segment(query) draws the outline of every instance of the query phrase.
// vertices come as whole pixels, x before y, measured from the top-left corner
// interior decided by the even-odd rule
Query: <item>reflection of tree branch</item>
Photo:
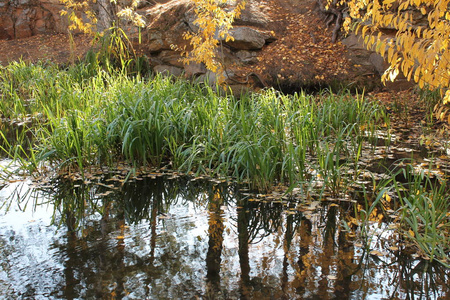
[[[350,296],[351,287],[350,286],[352,282],[352,276],[357,269],[352,262],[353,258],[354,250],[353,242],[348,238],[347,233],[340,228],[338,234],[338,253],[339,260],[337,263],[337,270],[336,272],[338,276],[335,287],[334,292],[336,299],[348,299]]]
[[[208,230],[209,239],[208,244],[208,250],[206,258],[207,274],[207,284],[208,294],[216,295],[220,288],[220,276],[221,256],[223,245],[223,237],[224,227],[221,207],[222,203],[222,199],[219,193],[215,193],[213,189],[211,194],[210,194]]]
[[[245,207],[247,200],[238,200],[237,205],[237,212],[238,246],[238,251],[239,261],[241,272],[239,288],[243,299],[246,299],[249,292],[248,290],[248,286],[250,282],[250,275],[249,252],[249,234],[248,230],[249,212]]]
[[[324,247],[334,247],[334,238],[336,231],[337,226],[336,225],[336,220],[338,209],[338,207],[334,206],[328,206],[328,210],[327,208],[326,213],[325,219],[326,223],[324,231]],[[329,243],[330,241],[333,242],[331,246]]]
[[[283,249],[284,247],[283,265],[281,277],[282,286],[282,290],[285,291],[288,283],[288,271],[289,261],[288,256],[292,240],[295,233],[297,227],[294,223],[294,216],[292,215],[288,215],[286,219],[286,228]]]

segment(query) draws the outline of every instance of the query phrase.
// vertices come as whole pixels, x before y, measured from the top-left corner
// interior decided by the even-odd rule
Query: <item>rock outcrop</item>
[[[173,0],[163,4],[156,4],[145,11],[146,18],[149,22],[143,36],[143,43],[139,49],[150,57],[154,70],[166,74],[177,75],[181,72],[188,76],[203,77],[210,82],[214,83],[216,79],[214,75],[207,71],[203,66],[196,64],[183,65],[180,61],[180,51],[175,49],[190,48],[189,42],[183,38],[183,33],[198,30],[194,22],[196,18],[193,7],[192,2],[188,0]],[[257,54],[265,45],[274,41],[275,37],[267,28],[272,20],[268,14],[263,11],[264,7],[252,0],[248,4],[236,26],[230,31],[233,41],[222,41],[224,46],[221,50],[222,59],[227,65],[238,64],[250,64],[255,61]],[[220,75],[233,82],[232,73],[234,73],[230,70]]]
[[[10,1],[6,0],[0,0],[0,39],[14,39],[23,38],[39,34],[53,32],[63,32],[67,30],[67,23],[63,17],[62,19],[59,13],[62,7],[58,0],[14,0]]]
[[[294,90],[310,86],[326,87],[330,84],[358,85],[367,87],[379,85],[380,74],[386,69],[387,65],[380,56],[372,51],[367,51],[355,35],[347,37],[335,44],[331,44],[331,29],[327,28],[317,9],[315,0],[249,0],[240,18],[235,23],[231,33],[234,41],[222,41],[221,60],[227,67],[223,75],[229,85],[241,90],[251,83],[263,86],[270,85],[281,89]],[[196,17],[192,2],[188,0],[156,0],[151,2],[142,2],[137,11],[147,19],[147,27],[140,32],[143,43],[138,45],[139,51],[149,57],[153,70],[160,73],[200,78],[213,82],[217,77],[200,64],[183,65],[180,61],[180,51],[175,49],[189,49],[190,45],[183,37],[183,33],[198,30],[194,21]],[[58,0],[0,0],[0,39],[16,39],[46,33],[67,31],[67,17],[61,17],[60,11],[63,7]],[[130,37],[137,37],[137,31],[129,31]],[[395,84],[390,87],[398,87],[403,85]]]

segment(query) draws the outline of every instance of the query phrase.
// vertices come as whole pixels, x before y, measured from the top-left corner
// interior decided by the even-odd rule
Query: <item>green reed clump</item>
[[[402,229],[404,234],[417,245],[418,248],[431,260],[435,259],[449,266],[450,264],[450,199],[449,188],[446,181],[438,182],[432,179],[425,170],[415,171],[411,165],[407,165],[407,167],[401,170],[401,174],[407,179],[406,183],[402,184],[397,181],[394,182],[394,187],[399,200],[401,204],[400,212]]]
[[[435,260],[448,267],[450,266],[450,200],[449,187],[447,181],[437,179],[425,170],[415,170],[411,163],[390,172],[389,178],[378,182],[377,197],[371,206],[370,212],[377,207],[382,211],[393,208],[396,212],[397,218],[392,221],[397,223],[396,230],[408,241],[413,243],[419,251],[420,254],[431,261]]]
[[[49,63],[50,64],[39,63],[35,65],[21,61],[19,62],[14,62],[7,66],[0,69],[0,80],[1,100],[0,107],[3,117],[14,119],[19,119],[23,118],[27,115],[37,113],[43,114],[42,118],[54,117],[61,117],[66,111],[79,108],[87,109],[96,105],[96,101],[99,97],[95,97],[94,93],[100,89],[104,88],[104,83],[111,74],[97,68],[95,73],[91,72],[85,72],[83,77],[81,70],[89,67],[83,64],[76,65],[72,66],[67,69],[60,69],[57,65]]]
[[[0,80],[3,100],[1,106],[3,115],[13,117],[36,113],[42,114],[40,122],[33,123],[33,156],[37,160],[34,165],[46,160],[61,168],[80,171],[92,164],[113,164],[119,160],[125,160],[137,166],[144,165],[159,167],[171,163],[173,167],[181,171],[214,176],[230,176],[241,182],[247,182],[253,187],[266,190],[279,183],[295,186],[315,180],[323,180],[326,189],[337,195],[342,192],[350,180],[346,170],[357,167],[362,145],[367,139],[374,136],[379,124],[386,122],[384,112],[376,103],[365,101],[362,96],[354,97],[345,93],[335,95],[324,93],[319,96],[309,96],[302,93],[291,96],[281,94],[273,90],[268,90],[259,94],[245,95],[239,99],[228,96],[220,96],[207,86],[162,77],[146,78],[139,76],[127,76],[126,72],[106,70],[91,62],[61,69],[51,65],[29,65],[22,62],[13,64],[2,69]]]

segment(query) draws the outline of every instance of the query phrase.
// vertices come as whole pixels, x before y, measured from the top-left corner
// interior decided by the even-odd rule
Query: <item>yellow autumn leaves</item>
[[[67,15],[70,24],[68,29],[72,31],[77,30],[81,31],[82,33],[89,34],[93,35],[95,31],[95,25],[98,21],[95,14],[90,7],[90,1],[86,0],[82,1],[68,0],[59,0],[64,5],[65,9],[61,10],[60,14],[63,16]],[[84,21],[83,18],[76,12],[84,12],[85,15],[88,21]]]
[[[194,23],[199,29],[196,33],[186,32],[184,38],[189,40],[193,50],[183,52],[184,57],[183,62],[188,65],[191,62],[204,63],[207,69],[220,75],[223,71],[223,67],[218,57],[218,52],[219,40],[223,40],[228,41],[233,39],[229,32],[235,19],[239,17],[245,6],[245,1],[243,0],[237,3],[234,9],[229,9],[229,1],[225,0],[192,0],[195,5],[195,12],[197,17]]]
[[[59,0],[64,5],[64,9],[60,13],[62,16],[67,15],[70,24],[68,29],[72,31],[78,30],[85,34],[94,35],[98,32],[96,26],[98,22],[97,14],[93,11],[93,4],[98,2],[95,0]],[[142,15],[138,14],[136,10],[139,0],[132,0],[131,5],[127,7],[120,8],[116,15],[118,19],[124,20],[140,28],[145,27],[145,21]],[[111,4],[116,5],[116,0],[110,0]]]
[[[450,0],[386,0],[382,1],[366,0],[341,0],[338,5],[348,7],[348,16],[343,29],[350,30],[350,19],[357,21],[357,32],[361,33],[368,48],[373,49],[379,53],[386,59],[390,66],[383,76],[383,81],[393,81],[401,73],[409,80],[414,80],[421,88],[426,87],[440,90],[444,99],[444,104],[450,101],[450,93],[446,92],[450,85],[450,53],[449,49],[450,31],[450,17],[449,8]],[[380,32],[378,28],[388,28],[396,30],[395,38],[389,39]]]

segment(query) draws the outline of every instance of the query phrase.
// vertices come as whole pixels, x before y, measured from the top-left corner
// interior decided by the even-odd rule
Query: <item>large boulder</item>
[[[383,58],[383,57],[374,50],[369,49],[364,45],[362,37],[352,34],[342,40],[342,43],[347,47],[346,56],[354,65],[359,67],[356,71],[357,75],[364,76],[364,74],[375,74],[376,80],[380,80],[381,75],[388,69],[389,65]],[[385,85],[389,90],[402,90],[410,88],[414,86],[414,83],[407,80],[403,74],[399,74],[395,82],[386,82]],[[383,39],[394,39],[396,35],[384,35]]]
[[[231,29],[229,33],[234,39],[224,42],[231,47],[238,50],[261,50],[266,43],[274,40],[272,36],[268,33],[249,27],[239,26],[240,27],[235,27]]]

